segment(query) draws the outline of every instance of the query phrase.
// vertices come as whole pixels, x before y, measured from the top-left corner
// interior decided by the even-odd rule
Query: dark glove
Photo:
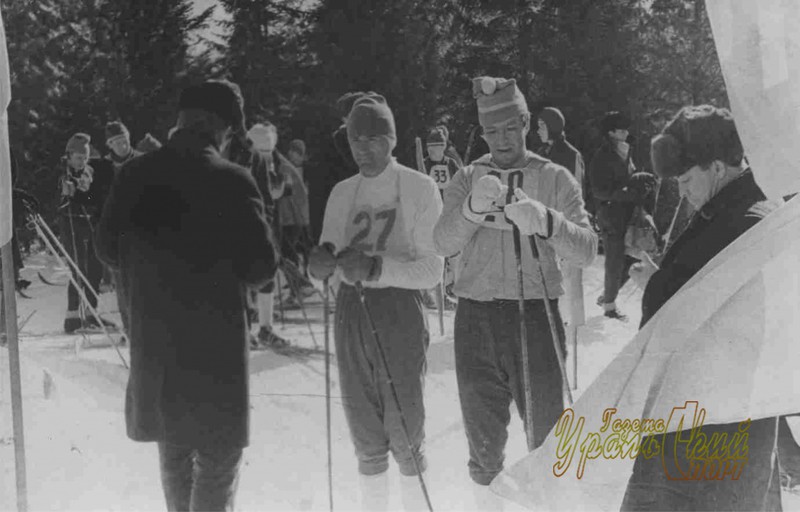
[[[332,243],[327,242],[323,244],[312,248],[309,254],[308,269],[310,274],[315,278],[320,280],[324,280],[330,277],[336,269],[337,263],[337,259],[335,255],[335,248]]]
[[[369,281],[377,279],[380,275],[381,267],[381,259],[376,256],[369,256],[359,250],[348,247],[341,252],[337,257],[338,264],[342,269],[345,278],[350,282]]]

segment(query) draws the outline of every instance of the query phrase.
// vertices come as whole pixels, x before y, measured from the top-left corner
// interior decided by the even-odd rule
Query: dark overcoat
[[[263,199],[249,170],[222,159],[210,135],[188,130],[179,130],[163,148],[127,163],[114,181],[97,232],[97,252],[102,261],[119,272],[125,292],[124,300],[130,313],[131,365],[125,408],[128,436],[136,441],[162,441],[197,447],[224,445],[238,447],[247,446],[249,417],[246,288],[262,286],[275,274],[277,257],[271,229],[265,218]]]

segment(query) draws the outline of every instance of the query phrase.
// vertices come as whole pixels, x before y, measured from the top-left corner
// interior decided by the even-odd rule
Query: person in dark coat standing
[[[278,257],[261,195],[249,170],[224,159],[220,154],[244,116],[234,90],[226,82],[208,82],[185,89],[180,96],[178,130],[164,147],[124,165],[115,181],[98,227],[98,256],[120,274],[130,317],[131,363],[125,409],[128,436],[135,441],[158,443],[162,483],[169,510],[232,510],[243,449],[249,443],[248,349],[246,297],[249,288],[264,286],[275,274]]]
[[[539,154],[564,167],[575,177],[582,189],[585,188],[585,165],[582,155],[572,144],[568,142],[564,131],[565,125],[565,118],[559,109],[552,107],[545,107],[539,114],[537,122],[537,133],[542,144],[538,151]]]
[[[689,225],[666,254],[659,269],[646,260],[631,267],[631,278],[644,289],[641,326],[645,325],[669,299],[717,254],[779,206],[779,202],[768,200],[757,184],[744,156],[744,151],[732,117],[728,110],[704,105],[683,108],[652,142],[652,160],[655,171],[663,177],[677,177],[681,194],[698,211]],[[690,467],[690,454],[688,448],[692,435],[687,432],[658,435],[662,451],[669,457],[637,457],[621,510],[781,510],[781,504],[776,447],[778,417],[748,420],[747,465],[738,479],[683,480],[674,478],[678,473],[670,460],[680,468]],[[730,439],[742,427],[737,423],[702,426],[702,434],[710,438]],[[648,440],[643,438],[641,446],[647,446]]]
[[[601,128],[604,135],[604,141],[592,157],[589,167],[589,181],[596,210],[596,218],[601,231],[605,260],[604,292],[597,302],[603,306],[605,316],[627,322],[627,317],[617,308],[616,299],[619,291],[628,279],[628,270],[635,259],[625,254],[625,234],[639,196],[637,190],[629,186],[630,177],[635,171],[635,166],[631,158],[630,147],[627,142],[629,122],[620,112],[608,112],[603,119]]]

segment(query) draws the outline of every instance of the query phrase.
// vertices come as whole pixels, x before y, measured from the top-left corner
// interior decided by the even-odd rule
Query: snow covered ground
[[[23,274],[35,283],[28,290],[33,299],[17,301],[21,319],[36,311],[22,331],[22,362],[28,490],[30,510],[121,511],[164,510],[155,445],[131,442],[126,436],[122,409],[127,374],[109,340],[94,334],[88,342],[61,334],[66,289],[44,285],[35,275],[38,270],[52,280],[66,282],[66,274],[54,269],[50,259],[40,255],[30,258]],[[289,357],[269,351],[251,353],[251,446],[246,450],[237,499],[237,509],[245,511],[285,511],[328,510],[326,455],[324,358],[320,353],[305,353]],[[445,313],[445,335],[440,335],[436,311],[430,311],[429,318],[433,338],[428,352],[426,449],[430,467],[425,475],[434,509],[444,511],[477,510],[482,501],[467,473],[467,445],[461,420],[454,365],[452,312]],[[587,386],[632,337],[638,324],[640,292],[631,282],[621,291],[619,303],[631,318],[627,324],[605,319],[595,301],[602,290],[602,255],[584,275],[587,322],[580,330],[578,350],[578,374],[581,387]],[[355,460],[341,404],[334,357],[332,371],[332,413],[334,497],[336,510],[360,510],[360,490]],[[13,450],[6,351],[0,351],[0,510],[13,510],[15,506]],[[299,347],[314,348],[314,342],[299,310],[286,312],[285,323],[276,322],[279,331]],[[513,463],[526,454],[522,423],[513,411],[506,464]],[[323,344],[322,304],[312,297],[307,308],[316,342]],[[390,472],[390,510],[402,510],[398,472],[393,463]],[[110,318],[118,321],[114,294],[104,294],[100,309]],[[510,501],[501,503],[506,511],[520,509]],[[499,501],[489,508],[498,511]]]

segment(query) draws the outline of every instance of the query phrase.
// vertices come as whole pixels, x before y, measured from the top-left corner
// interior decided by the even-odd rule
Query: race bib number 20
[[[504,186],[508,186],[508,191],[506,195],[503,199],[496,202],[497,206],[501,209],[506,205],[513,202],[515,197],[513,192],[517,188],[523,188],[523,174],[522,170],[515,170],[508,172],[503,172],[492,169],[480,175],[489,175],[498,177]],[[513,230],[513,223],[507,219],[504,213],[498,212],[486,216],[482,224],[483,226],[503,230]]]

